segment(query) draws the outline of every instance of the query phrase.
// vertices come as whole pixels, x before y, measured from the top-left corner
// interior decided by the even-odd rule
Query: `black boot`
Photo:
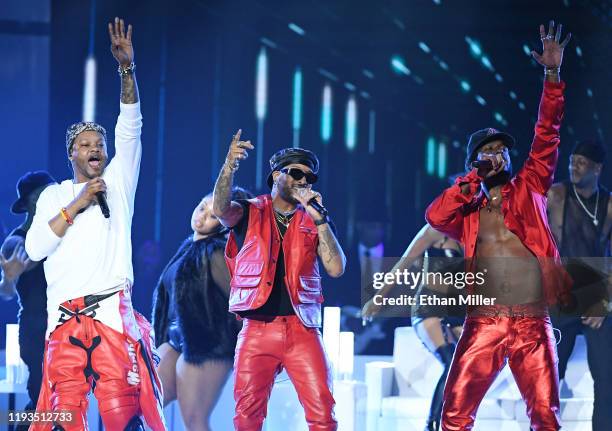
[[[448,374],[455,349],[455,345],[450,344],[446,344],[439,347],[434,353],[434,354],[444,367],[443,372],[439,379],[433,394],[430,410],[429,417],[427,421],[425,431],[439,431],[443,402],[443,395],[446,378]]]

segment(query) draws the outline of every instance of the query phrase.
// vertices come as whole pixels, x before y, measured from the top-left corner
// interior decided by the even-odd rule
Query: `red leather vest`
[[[271,195],[262,195],[250,200],[248,227],[242,248],[238,250],[234,234],[230,232],[225,251],[225,257],[231,276],[229,306],[229,311],[234,312],[257,309],[267,301],[272,290],[281,241],[273,211]],[[285,284],[289,292],[291,302],[296,314],[306,327],[321,327],[321,304],[323,299],[319,269],[317,258],[318,236],[317,227],[303,208],[298,207],[282,240],[285,266]]]

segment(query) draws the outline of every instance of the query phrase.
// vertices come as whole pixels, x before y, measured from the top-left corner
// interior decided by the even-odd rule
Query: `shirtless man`
[[[567,269],[574,281],[572,292],[577,298],[577,312],[569,316],[553,316],[553,324],[561,333],[561,339],[557,347],[559,358],[558,367],[560,380],[564,380],[568,362],[578,334],[583,333],[586,343],[588,364],[594,383],[594,403],[592,421],[592,430],[597,431],[609,429],[612,419],[612,325],[612,321],[609,317],[610,305],[610,293],[606,288],[606,276],[600,273],[607,272],[608,289],[610,285],[610,246],[612,234],[612,194],[599,182],[606,155],[606,148],[598,141],[583,141],[574,145],[569,158],[569,180],[551,185],[548,195],[548,214],[550,225]],[[562,395],[567,386],[562,383]]]
[[[559,133],[563,112],[565,83],[561,82],[559,74],[564,49],[571,36],[560,42],[561,24],[556,31],[551,20],[547,34],[543,25],[539,27],[543,48],[542,54],[531,52],[536,61],[545,68],[545,81],[531,151],[522,169],[513,178],[509,151],[515,144],[514,138],[508,134],[489,128],[472,133],[468,145],[465,169],[471,171],[442,193],[427,209],[426,219],[433,228],[461,242],[464,246],[469,270],[486,272],[484,285],[474,292],[496,298],[495,305],[469,306],[463,333],[458,343],[446,384],[442,417],[442,431],[471,430],[478,407],[486,392],[507,361],[527,406],[532,429],[551,431],[560,429],[558,383],[555,342],[546,304],[569,302],[567,275],[560,267],[559,255],[546,218],[546,194],[552,183],[560,140]]]

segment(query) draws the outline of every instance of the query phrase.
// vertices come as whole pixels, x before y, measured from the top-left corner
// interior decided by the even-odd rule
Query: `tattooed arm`
[[[238,170],[240,160],[246,159],[248,155],[247,149],[253,149],[254,147],[250,141],[240,141],[241,130],[237,130],[239,131],[234,135],[224,164],[216,181],[213,193],[213,212],[223,225],[230,228],[236,225],[241,219],[243,215],[243,209],[241,205],[236,202],[232,202],[231,198],[234,173]]]
[[[134,72],[132,67],[134,56],[134,52],[132,44],[132,26],[128,24],[127,33],[123,19],[116,17],[114,21],[114,25],[109,22],[108,29],[111,42],[111,50],[113,57],[118,61],[121,72],[121,103],[126,104],[134,104],[139,102],[139,98],[138,89]]]
[[[330,227],[329,223],[327,223],[322,225],[318,226],[318,233],[319,241],[318,250],[318,255],[321,259],[326,272],[332,277],[340,277],[344,272],[346,264],[346,258],[342,249],[336,237]]]

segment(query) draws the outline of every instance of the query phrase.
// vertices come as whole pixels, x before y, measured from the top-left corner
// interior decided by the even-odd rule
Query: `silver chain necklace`
[[[599,194],[599,186],[597,189],[595,206],[594,213],[592,213],[588,210],[577,192],[576,188],[574,184],[572,184],[574,193],[579,203],[583,209],[592,220],[592,221],[595,226],[598,226],[597,214],[598,210]]]

